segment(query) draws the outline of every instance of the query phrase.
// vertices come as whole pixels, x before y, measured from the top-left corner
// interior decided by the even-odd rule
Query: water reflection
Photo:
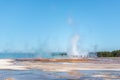
[[[16,80],[119,80],[120,78],[120,71],[107,71],[91,70],[83,70],[79,71],[63,72],[46,72],[38,70],[29,70],[23,71],[19,70],[21,71],[11,70],[0,70],[0,80],[13,80],[11,79]]]

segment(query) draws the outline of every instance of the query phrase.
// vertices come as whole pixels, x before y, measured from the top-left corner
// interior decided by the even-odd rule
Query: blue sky
[[[66,51],[69,49],[70,45],[70,41],[72,37],[76,34],[80,36],[79,45],[79,49],[90,51],[94,50],[93,49],[96,44],[98,48],[98,50],[109,50],[120,49],[120,36],[119,38],[120,30],[120,0],[0,0],[0,51],[6,50],[17,51],[32,51],[32,49],[35,49],[44,48],[50,51]]]

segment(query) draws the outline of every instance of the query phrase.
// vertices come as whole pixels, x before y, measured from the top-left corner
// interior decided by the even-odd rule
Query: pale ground
[[[118,63],[112,63],[108,64],[104,63],[100,64],[101,63],[86,63],[82,62],[78,63],[71,63],[63,62],[57,63],[53,62],[55,63],[51,62],[47,62],[31,61],[23,61],[17,62],[17,64],[16,66],[15,62],[16,63],[16,61],[15,61],[12,59],[0,59],[0,69],[16,70],[24,70],[35,69],[39,69],[45,71],[51,71],[60,72],[64,72],[78,70],[120,70],[120,64]]]
[[[12,59],[0,59],[0,70],[22,70],[37,69],[45,71],[61,72],[68,72],[72,77],[73,75],[76,79],[78,78],[79,80],[80,76],[84,76],[84,74],[78,72],[77,70],[113,70],[120,71],[120,58],[118,59],[117,59],[114,61],[111,60],[111,62],[109,59],[104,61],[105,60],[101,61],[103,60],[97,61],[97,60],[94,62],[86,62],[88,63],[84,62],[75,63],[61,62],[48,62],[32,61],[16,61]],[[93,77],[104,77],[105,80],[110,80],[115,79],[113,80],[118,80],[120,79],[119,75],[110,75],[107,73],[102,74],[104,73],[100,74],[95,74],[90,76]],[[18,80],[18,79],[11,77],[9,79],[9,77],[4,80]],[[66,74],[65,76],[59,76],[64,78],[66,78]]]
[[[28,68],[39,69],[45,71],[49,71],[64,72],[76,70],[120,70],[120,64],[101,64],[87,63],[49,63],[35,62],[23,62],[23,65],[24,63],[27,67],[28,65]]]
[[[0,59],[0,70],[6,69],[9,70],[27,70],[26,66],[19,66],[14,64],[15,61],[12,59]]]

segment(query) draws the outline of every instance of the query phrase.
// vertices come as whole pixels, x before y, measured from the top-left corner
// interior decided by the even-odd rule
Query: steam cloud
[[[68,55],[73,56],[79,56],[80,55],[78,49],[78,47],[79,35],[75,35],[72,39],[71,42],[71,46],[72,44],[71,49],[71,50]]]
[[[68,56],[73,57],[78,57],[82,58],[87,57],[88,53],[89,52],[79,52],[78,47],[78,43],[80,38],[78,34],[76,35],[74,35],[71,41],[71,49],[69,53],[68,52]]]

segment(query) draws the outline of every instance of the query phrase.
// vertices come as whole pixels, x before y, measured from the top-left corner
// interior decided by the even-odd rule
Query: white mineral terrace
[[[0,69],[15,70],[27,70],[26,66],[19,66],[14,64],[15,60],[11,59],[0,59]]]
[[[118,62],[119,63],[115,63],[113,62],[114,63],[107,61],[110,63],[107,63],[104,61],[101,62],[96,60],[95,62],[82,62],[74,63],[76,62],[71,63],[67,62],[49,62],[33,61],[28,61],[30,60],[26,61],[15,61],[16,60],[10,59],[0,59],[0,69],[15,70],[26,70],[33,69],[37,69],[45,71],[51,71],[62,72],[66,72],[76,70],[120,70],[120,63]],[[115,62],[120,61],[118,58]],[[15,62],[18,64],[16,66]]]

